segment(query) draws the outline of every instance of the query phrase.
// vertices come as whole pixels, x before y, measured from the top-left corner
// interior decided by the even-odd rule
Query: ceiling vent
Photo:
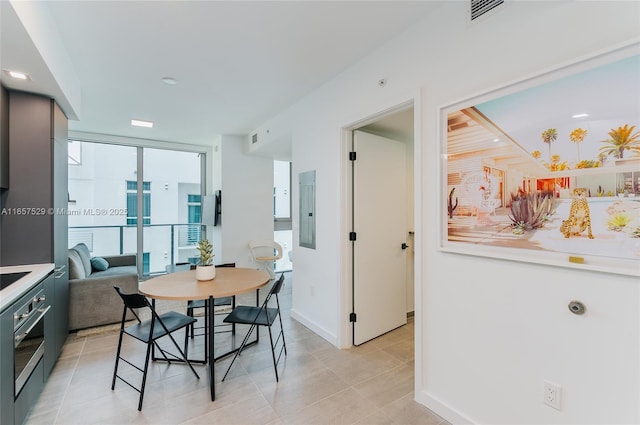
[[[252,135],[252,144],[253,144],[257,143],[258,139],[258,137],[257,133],[256,133]]]
[[[470,13],[471,21],[476,19],[500,5],[504,3],[504,0],[471,0],[471,6]]]

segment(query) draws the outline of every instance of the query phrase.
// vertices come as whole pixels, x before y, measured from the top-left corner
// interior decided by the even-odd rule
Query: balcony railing
[[[201,224],[152,224],[143,226],[143,276],[164,273],[166,265],[182,262],[196,262],[198,254],[196,248],[201,236]],[[91,252],[92,256],[103,256],[129,254],[135,254],[137,250],[137,229],[135,225],[108,225],[106,226],[70,226],[68,233],[68,243],[70,248],[78,243],[85,243]]]

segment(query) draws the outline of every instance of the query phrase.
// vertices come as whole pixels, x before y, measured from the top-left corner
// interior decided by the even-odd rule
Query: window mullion
[[[143,217],[144,213],[144,201],[143,203],[144,186],[143,147],[137,147],[137,188],[136,192],[137,214],[136,220],[137,244],[137,250],[136,254],[138,275],[141,277],[144,276],[144,261],[143,257],[144,247],[143,233],[144,219]]]

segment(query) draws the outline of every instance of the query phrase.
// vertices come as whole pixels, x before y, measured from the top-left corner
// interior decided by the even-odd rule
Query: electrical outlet
[[[545,381],[544,382],[544,403],[558,410],[561,410],[561,386]]]

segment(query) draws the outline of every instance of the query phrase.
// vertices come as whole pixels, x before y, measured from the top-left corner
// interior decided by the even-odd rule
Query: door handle
[[[401,249],[404,250],[408,248],[410,246],[405,243],[402,243],[401,245]]]

